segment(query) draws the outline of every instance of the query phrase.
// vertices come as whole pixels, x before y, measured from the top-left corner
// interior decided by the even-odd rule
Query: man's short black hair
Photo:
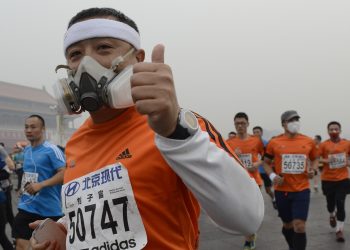
[[[2,142],[0,142],[0,145],[3,147],[5,147],[5,144]]]
[[[41,122],[43,127],[45,127],[45,122],[42,116],[41,116],[37,114],[33,114],[29,116],[28,115],[27,119],[32,118],[38,118]]]
[[[249,120],[247,114],[243,112],[239,112],[235,115],[234,120],[236,120],[238,118],[243,118],[247,120],[248,122]]]
[[[322,137],[319,135],[315,135],[315,137],[317,140],[322,141]]]
[[[111,16],[115,17],[116,20],[123,23],[127,24],[139,33],[138,27],[134,21],[121,12],[112,8],[99,8],[95,7],[97,8],[91,8],[83,10],[78,13],[69,21],[68,28],[72,26],[74,24],[84,20],[93,18]]]
[[[338,126],[341,130],[341,124],[339,122],[335,121],[332,121],[328,123],[327,128],[328,130],[330,126],[333,125],[338,125]]]
[[[263,131],[263,130],[261,126],[255,126],[254,128],[253,126],[253,131],[257,129],[261,131],[262,133]]]

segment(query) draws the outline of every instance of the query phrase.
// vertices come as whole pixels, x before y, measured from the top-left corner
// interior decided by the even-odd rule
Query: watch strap
[[[187,129],[181,126],[179,122],[180,121],[178,121],[175,129],[173,133],[166,138],[173,139],[182,140],[186,139],[191,136],[190,135]]]

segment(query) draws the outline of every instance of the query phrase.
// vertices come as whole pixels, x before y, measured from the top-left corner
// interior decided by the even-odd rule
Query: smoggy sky
[[[41,88],[45,86],[52,94],[51,87],[56,78],[54,70],[56,65],[65,63],[62,46],[63,36],[70,18],[80,10],[91,7],[112,7],[120,10],[133,19],[138,25],[141,34],[142,46],[146,51],[148,61],[154,44],[163,43],[166,47],[166,63],[172,67],[179,101],[182,106],[194,110],[210,120],[225,137],[229,131],[233,130],[233,115],[241,110],[250,116],[250,129],[257,124],[266,130],[268,138],[274,133],[281,132],[280,117],[281,113],[289,109],[296,109],[301,116],[302,132],[311,136],[319,134],[326,138],[326,124],[332,120],[338,120],[343,126],[343,134],[350,139],[350,78],[349,68],[350,58],[350,1],[296,0],[291,1],[277,0],[236,1],[232,0],[179,0],[175,1],[159,0],[98,1],[78,0],[46,1],[42,0],[30,1],[9,0],[1,2],[0,15],[0,56],[0,81]]]

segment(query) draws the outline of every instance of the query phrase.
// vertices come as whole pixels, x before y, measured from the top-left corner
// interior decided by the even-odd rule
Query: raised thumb
[[[164,45],[160,44],[156,45],[153,49],[152,54],[152,63],[164,63],[164,53],[165,49]]]

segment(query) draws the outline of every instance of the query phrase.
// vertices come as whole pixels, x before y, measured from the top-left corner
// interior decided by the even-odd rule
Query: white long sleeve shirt
[[[258,186],[243,167],[227,152],[219,147],[211,141],[208,133],[198,128],[195,134],[184,140],[175,140],[156,135],[156,144],[165,159],[173,170],[182,180],[195,196],[208,215],[219,228],[227,232],[232,233],[239,232],[243,234],[251,234],[257,232],[262,222],[264,215],[264,203],[262,195]]]

